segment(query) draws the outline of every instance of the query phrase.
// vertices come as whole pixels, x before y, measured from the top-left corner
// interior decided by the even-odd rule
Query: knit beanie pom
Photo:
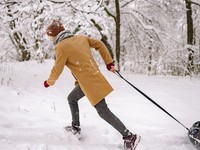
[[[65,30],[64,26],[63,25],[60,21],[61,20],[53,20],[53,21],[47,28],[46,32],[48,36],[51,36],[56,37],[61,31]]]

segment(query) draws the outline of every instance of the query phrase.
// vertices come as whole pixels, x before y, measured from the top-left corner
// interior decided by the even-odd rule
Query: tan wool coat
[[[93,48],[97,50],[100,54],[106,65],[112,63],[113,61],[106,47],[101,41],[81,35],[77,35],[70,37],[63,40],[58,43],[55,47],[56,58],[55,63],[52,69],[49,77],[47,81],[48,85],[54,85],[56,80],[58,79],[63,70],[64,66],[67,66],[71,71],[77,80],[82,90],[93,106],[94,106],[99,102],[113,90],[111,86],[105,78],[101,73],[99,69],[97,64],[94,59],[90,48]]]

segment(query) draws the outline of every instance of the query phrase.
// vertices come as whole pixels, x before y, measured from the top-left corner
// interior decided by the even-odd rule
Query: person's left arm
[[[98,52],[99,50],[99,52],[101,56],[104,61],[104,63],[105,63],[108,70],[113,72],[115,71],[114,62],[107,48],[103,42],[99,40],[92,38],[88,37],[88,40],[90,47],[95,48]]]

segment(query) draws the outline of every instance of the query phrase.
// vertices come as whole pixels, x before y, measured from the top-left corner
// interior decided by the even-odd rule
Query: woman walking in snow
[[[124,125],[109,109],[104,98],[114,90],[111,86],[101,73],[96,62],[95,61],[91,52],[90,48],[96,49],[100,54],[105,63],[108,70],[115,73],[115,69],[113,61],[105,45],[100,41],[96,39],[81,35],[73,35],[70,31],[66,30],[62,24],[59,20],[54,20],[47,28],[46,32],[52,42],[54,43],[55,47],[56,60],[49,77],[44,83],[44,85],[46,88],[54,84],[59,77],[63,70],[64,66],[67,66],[71,71],[77,81],[76,87],[72,91],[68,96],[68,100],[71,112],[72,118],[72,125],[66,128],[73,130],[73,133],[78,134],[80,133],[79,110],[78,104],[78,100],[85,96],[89,99],[90,103],[94,106],[98,113],[100,117],[116,129],[122,136],[124,141],[124,145],[125,149],[134,150],[140,140],[140,136],[136,134],[132,134]]]

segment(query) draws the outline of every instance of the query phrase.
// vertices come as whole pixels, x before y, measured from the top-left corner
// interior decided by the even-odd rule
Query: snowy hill
[[[71,119],[70,112],[67,101],[67,96],[74,86],[74,80],[69,70],[66,68],[55,85],[47,89],[43,87],[43,82],[47,79],[54,61],[49,60],[41,65],[34,61],[19,63],[9,63],[1,64],[0,69],[0,142],[0,150],[118,150],[123,143],[121,135],[106,123],[98,116],[94,109],[86,98],[79,101],[81,119],[82,131],[84,138],[83,142],[78,141],[63,130],[63,127],[71,123]],[[131,131],[140,134],[142,138],[141,142],[138,146],[137,150],[195,150],[189,141],[186,130],[176,122],[160,110],[116,75],[107,71],[102,67],[101,69],[103,73],[115,89],[106,99],[109,107]],[[123,75],[131,82],[157,102],[188,127],[191,127],[194,122],[200,120],[199,115],[200,103],[199,99],[200,95],[200,79],[177,77],[151,77],[143,76]]]

